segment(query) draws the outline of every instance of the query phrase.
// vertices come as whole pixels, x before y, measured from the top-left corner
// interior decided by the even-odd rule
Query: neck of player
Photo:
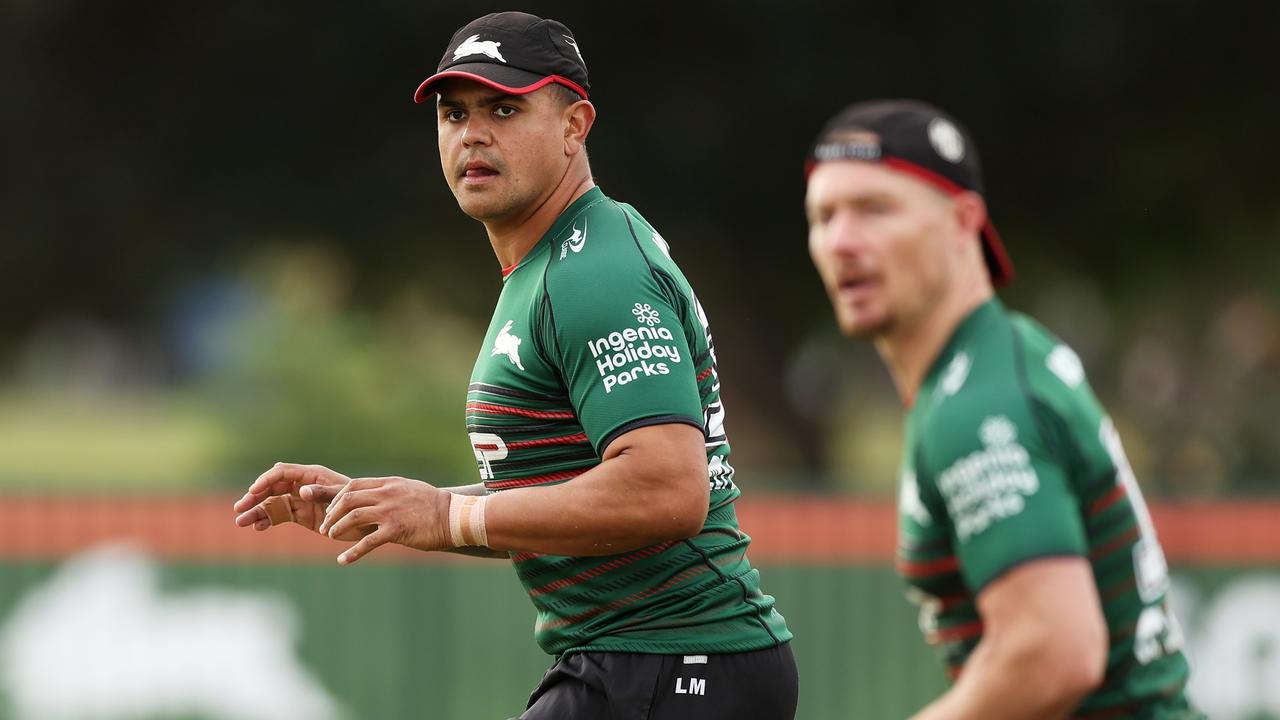
[[[915,318],[899,323],[875,340],[877,350],[886,364],[904,405],[909,408],[913,406],[918,392],[929,371],[959,326],[970,314],[995,294],[983,265],[977,272],[966,272],[957,276],[946,291]]]
[[[557,184],[536,202],[510,217],[488,221],[484,223],[496,256],[502,268],[509,268],[519,263],[547,232],[563,212],[576,200],[595,186],[589,167],[584,158],[567,164],[565,173]]]

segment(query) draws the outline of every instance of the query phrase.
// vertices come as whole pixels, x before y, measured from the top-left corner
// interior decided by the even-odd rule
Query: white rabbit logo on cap
[[[482,54],[501,62],[506,63],[498,48],[502,42],[490,41],[479,41],[479,34],[469,36],[455,50],[453,56],[454,61],[470,55]]]
[[[965,149],[963,137],[955,126],[946,119],[940,117],[932,120],[928,126],[928,134],[930,142],[939,155],[950,162],[957,163],[964,159]]]

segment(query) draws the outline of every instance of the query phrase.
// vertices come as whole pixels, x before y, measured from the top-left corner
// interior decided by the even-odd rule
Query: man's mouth
[[[854,301],[864,294],[873,290],[880,285],[879,277],[872,275],[858,275],[838,278],[837,289],[839,296],[848,301]]]
[[[480,161],[471,161],[466,164],[462,175],[464,183],[469,184],[477,184],[486,182],[498,176],[500,173],[490,165]]]

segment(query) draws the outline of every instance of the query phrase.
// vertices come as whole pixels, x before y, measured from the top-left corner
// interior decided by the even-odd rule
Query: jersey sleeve
[[[644,426],[675,422],[702,428],[702,407],[684,321],[688,308],[673,284],[664,282],[661,270],[651,265],[619,211],[616,218],[593,218],[587,245],[578,256],[570,254],[548,269],[542,341],[547,353],[560,370],[573,407],[592,446],[602,455],[610,442],[623,433]]]
[[[1035,422],[1026,410],[1007,408],[1008,412],[1000,412],[1000,403],[993,403],[983,413],[953,412],[933,423],[919,459],[928,465],[930,489],[946,512],[961,575],[969,589],[976,594],[991,581],[1019,564],[1046,557],[1086,555],[1087,547],[1081,509],[1071,487],[1064,459],[1044,441]]]

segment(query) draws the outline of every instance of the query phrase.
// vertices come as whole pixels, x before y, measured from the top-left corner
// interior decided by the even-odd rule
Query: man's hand
[[[334,493],[351,481],[347,476],[319,465],[300,465],[288,463],[276,463],[273,467],[258,477],[250,486],[247,492],[232,508],[239,513],[236,519],[236,525],[262,531],[279,524],[293,522],[318,533],[326,511],[327,501],[316,497],[314,488],[332,488]],[[359,540],[364,533],[353,532],[349,535],[332,537],[342,540]]]
[[[340,488],[331,484],[302,487],[304,496],[316,502],[328,504],[328,511],[317,531],[339,540],[375,528],[338,557],[338,563],[346,565],[354,562],[381,545],[390,542],[425,551],[452,549],[449,527],[449,510],[451,493],[420,481],[399,477],[353,479]]]

